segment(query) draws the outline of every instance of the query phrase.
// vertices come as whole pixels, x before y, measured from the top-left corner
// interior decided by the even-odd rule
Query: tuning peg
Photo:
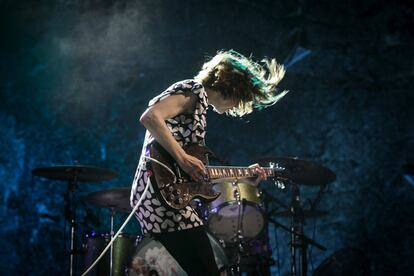
[[[275,178],[276,179],[273,179],[275,186],[279,189],[284,190],[286,187],[283,181],[280,180]]]
[[[280,172],[284,171],[286,168],[281,166],[280,167],[278,163],[270,162],[269,161],[269,166],[275,171]]]

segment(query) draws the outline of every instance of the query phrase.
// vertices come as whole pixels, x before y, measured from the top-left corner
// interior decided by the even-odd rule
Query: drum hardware
[[[213,186],[214,190],[221,193],[220,197],[215,201],[211,203],[199,212],[206,221],[210,232],[219,239],[227,255],[231,260],[230,270],[233,275],[239,275],[249,271],[255,274],[257,269],[266,270],[276,262],[271,257],[271,252],[266,232],[266,220],[264,212],[264,207],[262,199],[262,191],[250,184],[239,182],[227,182],[223,183],[217,183]],[[197,208],[204,205],[197,204]],[[262,239],[266,235],[266,242]],[[263,275],[269,275],[265,273],[259,272]],[[265,251],[264,247],[268,248]]]
[[[65,194],[65,217],[70,223],[70,244],[69,275],[71,276],[75,274],[75,254],[77,253],[75,248],[77,232],[76,225],[76,190],[78,187],[79,182],[94,182],[113,179],[118,176],[116,173],[106,169],[90,166],[80,165],[76,161],[74,165],[62,165],[36,168],[32,170],[32,174],[49,179],[56,180],[62,180],[67,181],[67,190]]]
[[[130,191],[130,187],[122,187],[118,188],[114,188],[103,190],[88,194],[85,198],[85,201],[96,205],[99,207],[108,208],[110,212],[110,238],[112,239],[114,236],[114,218],[117,211],[130,213],[132,209],[129,202]],[[110,248],[109,267],[109,275],[112,276],[114,272],[114,244],[112,244]]]
[[[130,187],[119,187],[117,188],[112,188],[91,193],[87,195],[84,199],[87,202],[103,208],[108,208],[115,211],[119,212],[130,213],[132,210],[129,200],[131,189]]]
[[[322,250],[326,250],[326,248],[305,236],[303,232],[303,226],[305,218],[312,217],[318,217],[326,215],[326,211],[316,209],[316,205],[319,203],[322,193],[328,184],[336,179],[335,173],[328,169],[311,161],[300,159],[296,157],[262,157],[255,160],[261,165],[264,166],[268,164],[282,168],[274,180],[276,188],[285,189],[287,185],[291,187],[291,198],[290,207],[283,204],[268,193],[269,198],[285,208],[283,211],[277,211],[278,208],[273,209],[268,215],[268,221],[281,228],[291,233],[290,251],[291,253],[291,276],[299,275],[306,276],[307,272],[307,251],[308,245],[312,245]],[[319,186],[320,189],[315,200],[310,205],[310,209],[304,209],[301,205],[301,197],[299,185]],[[270,216],[291,217],[291,222],[290,229],[273,220]],[[299,251],[299,256],[300,270],[297,269],[297,251]]]
[[[307,272],[307,251],[308,245],[303,239],[303,233],[304,213],[301,207],[300,202],[300,190],[298,186],[292,183],[292,201],[290,211],[292,212],[291,221],[291,231],[292,229],[291,238],[291,270],[292,276],[297,275],[296,268],[296,249],[299,248],[300,256],[299,255],[300,269],[300,276],[306,276]],[[296,235],[295,232],[299,233],[301,235]]]
[[[266,209],[268,209],[268,203],[270,202],[275,203],[279,206],[283,207],[285,209],[289,209],[288,205],[287,205],[283,202],[280,200],[276,198],[265,189],[261,189],[261,193],[265,196],[264,198],[264,202],[266,206]],[[276,210],[280,208],[278,207],[273,210],[269,212],[267,212],[267,215],[271,214]],[[270,200],[265,200],[268,199]]]
[[[328,215],[328,212],[323,210],[301,209],[302,214],[301,215],[305,218],[309,218],[320,217]],[[294,215],[294,214],[291,208],[290,210],[278,211],[274,211],[273,214],[275,216],[286,217],[290,217]]]
[[[114,219],[115,211],[113,207],[111,208],[110,209],[111,213],[110,220],[110,235],[111,239],[113,238],[114,234]],[[113,274],[113,244],[111,244],[110,249],[110,258],[109,271],[110,271],[109,275],[112,276]]]
[[[314,209],[319,201],[323,190],[326,186],[322,185],[320,190],[315,200],[311,204],[311,209],[303,209],[301,205],[301,198],[299,185],[291,181],[286,184],[291,186],[292,195],[291,196],[291,202],[289,207],[285,205],[283,206],[285,210],[279,212],[277,207],[266,215],[268,215],[268,221],[288,232],[291,234],[290,248],[291,258],[291,275],[294,276],[298,275],[305,276],[307,275],[307,250],[309,245],[312,245],[325,252],[326,248],[303,234],[303,227],[305,218],[312,217],[318,217],[327,215],[329,212]],[[272,219],[271,216],[287,217],[291,217],[291,224],[289,228]],[[300,269],[297,266],[297,259],[299,259]],[[274,199],[271,195],[267,195]]]
[[[237,243],[237,235],[241,236],[241,240],[246,241],[251,240],[260,235],[265,227],[265,219],[263,205],[257,187],[246,183],[238,182],[225,182],[221,183],[217,183],[212,187],[215,191],[220,193],[219,198],[206,206],[205,216],[207,219],[206,224],[208,225],[209,231],[215,235],[218,239],[221,239],[227,243],[232,244]],[[240,229],[241,224],[244,226]]]
[[[223,182],[213,184],[213,190],[221,193],[219,198],[215,201],[208,204],[204,204],[199,201],[193,201],[192,206],[205,221],[210,233],[218,240],[218,242],[231,260],[229,268],[229,273],[240,275],[247,268],[246,259],[256,262],[262,259],[257,254],[253,253],[252,244],[258,238],[262,237],[266,227],[265,226],[266,221],[264,215],[263,205],[261,199],[261,191],[255,186],[250,184],[239,182]]]
[[[238,190],[235,190],[235,196],[238,208],[238,212],[237,227],[235,234],[234,241],[237,245],[238,251],[237,249],[237,253],[236,266],[232,269],[235,269],[236,275],[239,275],[241,271],[240,272],[241,258],[241,254],[244,253],[244,249],[242,241],[243,241],[243,216],[245,211],[246,203],[246,199],[244,198],[241,200]],[[237,182],[232,185],[234,186]]]
[[[297,213],[300,213],[300,210],[296,209],[296,215],[292,215],[292,222],[290,228],[285,226],[284,225],[269,217],[268,221],[278,227],[290,233],[291,235],[290,247],[291,257],[291,275],[294,276],[298,275],[305,276],[307,275],[307,250],[309,245],[312,245],[321,250],[326,251],[325,247],[303,234],[303,225],[304,217],[298,217]],[[299,257],[300,267],[299,274],[297,274],[297,256],[296,252],[299,248],[300,253]]]
[[[324,251],[328,250],[322,245],[318,243],[312,239],[303,234],[298,233],[300,232],[292,231],[292,229],[282,224],[271,218],[268,218],[268,221],[275,225],[275,226],[280,228],[284,230],[301,238],[305,243],[310,244],[323,251]]]
[[[48,167],[44,167],[36,168],[32,170],[32,174],[53,180],[57,180],[72,181],[76,180],[76,182],[98,182],[113,179],[117,177],[116,173],[107,169],[92,166],[80,165],[76,161],[74,165],[59,165]]]
[[[123,233],[121,233],[115,241],[113,245],[112,270],[112,275],[120,276],[124,276],[126,268],[128,267],[136,247],[137,237]],[[99,233],[92,231],[84,235],[84,240],[83,247],[84,251],[83,264],[83,269],[88,268],[93,263],[110,241],[111,237],[110,233]],[[110,262],[111,264],[110,252],[107,252],[94,268],[88,272],[87,276],[111,275]]]
[[[102,224],[101,223],[99,216],[96,215],[92,209],[88,207],[85,201],[86,200],[80,200],[81,204],[84,209],[86,214],[85,219],[85,223],[84,221],[83,226],[87,226],[89,221],[94,227],[98,227]]]
[[[267,232],[264,233],[252,240],[247,241],[243,240],[239,243],[242,245],[242,250],[240,250],[239,244],[231,243],[233,244],[228,244],[223,248],[226,253],[231,265],[230,266],[230,271],[232,276],[241,275],[270,275],[270,266],[275,265],[276,261],[272,257],[272,253]]]
[[[99,254],[104,248],[107,241],[104,233],[98,233],[94,231],[83,234],[84,240],[82,244],[83,254],[83,266],[87,267],[94,262],[94,261]],[[107,266],[108,260],[109,259],[105,258],[100,261],[101,262],[89,272],[88,276],[104,275],[108,275],[108,271]]]

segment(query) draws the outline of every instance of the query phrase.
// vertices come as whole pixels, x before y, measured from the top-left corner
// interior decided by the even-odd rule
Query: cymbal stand
[[[110,235],[111,241],[114,236],[114,221],[115,211],[114,207],[111,207],[110,209],[111,213],[110,226]],[[112,276],[113,274],[113,242],[110,247],[110,274],[108,275]]]
[[[66,194],[66,198],[67,200],[65,208],[65,217],[69,220],[70,224],[70,262],[69,275],[72,276],[75,274],[75,256],[76,234],[76,214],[75,197],[75,193],[77,186],[77,175],[75,174],[72,179],[68,181],[68,186]]]
[[[290,207],[289,207],[292,214],[291,225],[289,228],[279,223],[271,218],[272,213],[278,209],[276,208],[268,213],[267,214],[267,220],[273,223],[277,227],[279,227],[290,233],[291,237],[290,247],[291,257],[291,275],[296,276],[297,272],[297,268],[296,264],[297,256],[296,254],[297,248],[300,248],[300,254],[299,258],[300,264],[300,276],[306,276],[307,272],[307,250],[309,243],[321,250],[325,251],[327,249],[303,234],[304,213],[300,203],[300,192],[299,187],[296,183],[286,178],[281,179],[274,179],[276,187],[283,189],[286,187],[284,183],[292,187],[292,197]],[[264,190],[263,192],[270,200],[287,209],[287,206],[283,203]],[[319,202],[320,196],[319,194],[318,201],[313,202],[312,207]]]
[[[311,239],[303,234],[298,233],[300,232],[293,231],[291,227],[284,226],[284,225],[276,221],[270,217],[267,217],[268,221],[272,223],[276,227],[278,227],[288,232],[292,235],[293,235],[297,236],[296,241],[301,240],[302,244],[305,244],[305,248],[306,250],[308,245],[312,245],[319,249],[323,251],[326,251],[326,247],[325,247]],[[291,266],[291,275],[296,276],[296,255],[295,253],[294,265]],[[307,251],[302,249],[302,254],[305,253],[306,256]],[[292,245],[293,243],[291,241],[291,251],[292,249]],[[307,260],[302,258],[304,257],[301,255],[302,259],[306,261]],[[306,273],[304,274],[300,274],[302,275],[306,275]],[[304,271],[303,268],[302,271]],[[294,271],[293,269],[294,266]]]
[[[243,233],[243,218],[245,209],[246,201],[245,199],[240,199],[240,194],[238,188],[238,183],[237,181],[233,183],[233,187],[237,188],[234,191],[234,195],[233,195],[236,200],[238,207],[238,213],[237,228],[235,233],[235,237],[234,241],[236,242],[237,246],[237,256],[236,271],[236,275],[240,275],[241,271],[240,272],[241,262],[241,255],[244,251],[243,244],[242,245]]]
[[[298,247],[300,252],[299,259],[300,265],[299,276],[307,276],[307,252],[308,242],[302,238],[303,236],[303,229],[304,217],[303,210],[300,204],[300,190],[297,184],[291,181],[292,189],[292,195],[291,210],[292,214],[291,225],[291,241],[290,245],[291,255],[291,276],[297,276],[297,264],[296,266],[297,257],[296,253]],[[298,233],[299,235],[295,234]]]
[[[292,214],[291,224],[290,228],[283,225],[276,221],[271,218],[273,212],[274,212],[278,209],[276,208],[268,213],[267,214],[267,220],[275,225],[275,227],[279,227],[284,230],[291,234],[290,251],[291,249],[291,276],[297,276],[297,268],[296,263],[297,257],[296,252],[298,247],[300,250],[300,276],[306,276],[307,272],[307,251],[308,245],[312,245],[321,250],[325,252],[326,248],[313,240],[304,235],[303,231],[304,215],[303,209],[300,203],[300,193],[299,186],[295,183],[289,180],[285,179],[283,180],[292,186],[292,197],[290,209],[293,215]],[[270,199],[276,202],[287,210],[287,206],[280,202],[278,200],[268,193],[265,193]]]
[[[311,210],[315,210],[317,205],[318,205],[320,201],[323,194],[324,193],[327,191],[327,186],[325,185],[321,185],[319,190],[314,200],[310,202],[310,208]]]

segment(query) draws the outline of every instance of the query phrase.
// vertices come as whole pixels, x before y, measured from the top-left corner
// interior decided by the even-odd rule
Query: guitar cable
[[[109,249],[120,234],[132,217],[137,210],[147,192],[150,185],[150,181],[148,181],[144,190],[138,201],[135,205],[133,209],[125,220],[121,227],[119,229],[116,233],[111,239],[111,240],[101,253],[96,259],[89,267],[81,276],[85,276],[100,260]],[[152,161],[162,166],[174,176],[174,182],[178,181],[177,180],[176,176],[172,170],[166,165],[158,160],[151,157],[142,155],[141,158],[145,160],[143,164],[147,163],[148,161]],[[140,175],[142,168],[142,166],[140,166],[139,170],[137,175]]]

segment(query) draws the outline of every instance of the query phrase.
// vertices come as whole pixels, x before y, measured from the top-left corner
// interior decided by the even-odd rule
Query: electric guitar
[[[207,177],[199,181],[195,181],[179,167],[175,160],[158,142],[154,141],[150,146],[150,156],[169,167],[174,174],[158,163],[151,161],[148,166],[151,171],[151,182],[155,191],[159,196],[161,203],[167,208],[178,210],[186,207],[194,198],[198,198],[203,201],[208,202],[215,200],[220,194],[212,189],[212,183],[223,182],[236,181],[243,178],[256,177],[255,168],[243,167],[217,166],[208,166],[208,155],[212,153],[206,147],[196,144],[190,144],[183,147],[184,151],[188,154],[200,159],[205,165],[207,172]],[[267,177],[275,177],[275,169],[271,167],[265,167],[264,170]]]

